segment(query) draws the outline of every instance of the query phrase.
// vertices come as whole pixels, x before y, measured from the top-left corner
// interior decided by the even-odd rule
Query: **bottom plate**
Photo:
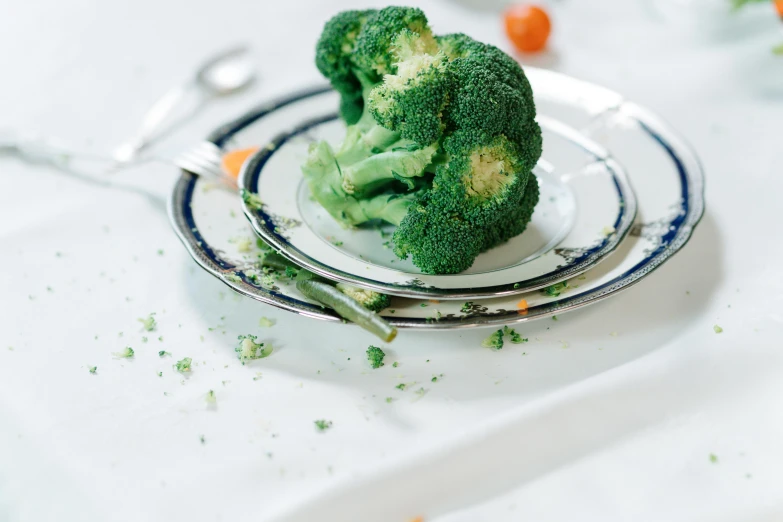
[[[626,169],[637,192],[638,206],[637,221],[616,254],[596,268],[568,282],[568,287],[554,295],[538,291],[520,295],[480,300],[432,302],[393,297],[392,306],[380,314],[399,328],[441,329],[509,324],[547,317],[594,303],[611,296],[639,281],[681,249],[690,237],[704,210],[702,169],[694,153],[665,123],[648,111],[603,88],[548,71],[525,68],[535,92],[538,112],[577,128],[610,151]],[[243,217],[240,199],[236,193],[219,188],[184,171],[172,193],[169,210],[173,226],[188,250],[201,266],[240,293],[284,309],[318,319],[341,321],[334,313],[308,301],[296,291],[294,284],[284,278],[264,288],[255,265],[258,253],[252,229]],[[209,138],[223,148],[245,147],[269,142],[273,137],[264,122],[276,117],[276,109],[313,94],[312,90],[266,105],[215,131]]]

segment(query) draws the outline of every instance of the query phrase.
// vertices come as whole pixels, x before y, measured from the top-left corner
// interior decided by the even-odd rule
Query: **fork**
[[[222,149],[214,143],[208,141],[204,141],[185,151],[175,158],[173,162],[177,167],[197,175],[226,183],[232,186],[236,186],[235,180],[224,173],[221,167],[221,160],[223,153]]]

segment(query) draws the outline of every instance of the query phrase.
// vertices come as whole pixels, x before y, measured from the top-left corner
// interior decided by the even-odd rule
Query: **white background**
[[[783,296],[780,195],[783,191],[783,60],[768,52],[783,37],[769,5],[735,16],[725,15],[722,0],[641,2],[564,0],[551,5],[555,30],[549,53],[525,61],[605,85],[658,112],[694,144],[707,173],[707,213],[685,250],[640,284],[604,304],[525,326],[520,332],[532,342],[493,352],[479,346],[488,331],[402,333],[386,352],[400,367],[369,370],[363,351],[374,339],[356,328],[314,322],[235,296],[191,261],[169,227],[162,199],[177,175],[173,168],[147,165],[114,177],[111,182],[142,191],[106,186],[8,157],[0,160],[0,521],[90,521],[264,520],[290,509],[288,520],[424,520],[649,521],[761,522],[783,519]],[[0,6],[0,127],[56,136],[81,149],[103,154],[130,136],[153,101],[211,53],[240,40],[254,45],[261,78],[250,92],[211,104],[155,152],[170,156],[253,104],[320,79],[312,63],[314,42],[324,20],[339,9],[379,2],[155,1],[113,2],[36,0]],[[437,33],[460,31],[507,48],[496,11],[434,0],[421,3]],[[232,353],[237,334],[255,333],[276,346],[273,356],[242,367]],[[172,362],[188,355],[196,363],[188,380],[171,370]],[[158,331],[145,334],[136,318],[156,312]],[[429,391],[423,398],[393,387],[414,381]],[[130,345],[136,350],[135,361],[113,359],[111,353]],[[218,407],[210,410],[203,399],[209,389],[215,389]],[[332,429],[317,434],[315,419],[332,420]],[[271,330],[258,327],[260,316],[278,319]],[[160,348],[174,357],[158,358]]]

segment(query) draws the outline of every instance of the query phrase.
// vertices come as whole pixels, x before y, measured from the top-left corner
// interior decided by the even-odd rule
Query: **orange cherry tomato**
[[[258,150],[258,147],[251,147],[249,148],[231,151],[225,154],[222,159],[221,165],[224,172],[235,179],[237,179],[242,166],[249,156]]]
[[[778,14],[782,19],[783,17],[783,0],[775,0],[774,4]]]
[[[548,14],[538,6],[526,4],[520,4],[508,8],[504,15],[506,33],[516,49],[522,52],[536,52],[542,50],[545,46],[551,31],[551,23]]]

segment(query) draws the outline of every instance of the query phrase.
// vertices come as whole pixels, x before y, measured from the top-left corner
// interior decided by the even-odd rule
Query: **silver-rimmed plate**
[[[532,68],[525,68],[534,89],[539,113],[577,129],[607,149],[626,169],[636,192],[638,203],[637,218],[628,237],[614,255],[594,269],[569,281],[566,289],[552,294],[536,291],[523,295],[486,299],[477,302],[445,301],[437,303],[394,297],[391,308],[380,313],[398,328],[441,329],[509,324],[547,317],[598,302],[631,286],[660,266],[686,244],[704,211],[704,184],[703,173],[697,157],[677,133],[655,115],[609,90],[559,74]],[[242,215],[240,200],[235,193],[222,190],[207,181],[183,172],[173,191],[170,203],[170,215],[174,228],[190,253],[203,268],[238,292],[271,305],[318,319],[341,321],[333,312],[308,301],[284,278],[267,288],[257,276],[253,231]],[[252,111],[216,130],[209,139],[225,149],[248,147],[273,141],[281,114],[279,108],[305,97],[329,90],[321,87],[291,95]]]
[[[272,141],[264,145],[246,164],[239,181],[241,188],[259,195],[264,205],[244,205],[244,211],[257,233],[278,251],[295,263],[327,278],[374,289],[391,295],[429,299],[473,299],[519,294],[542,288],[578,275],[606,259],[623,240],[633,224],[637,208],[636,199],[624,170],[605,149],[562,122],[543,115],[539,119],[542,128],[544,148],[543,156],[534,172],[540,188],[540,200],[525,232],[480,255],[469,269],[459,274],[445,275],[423,274],[409,259],[399,260],[391,249],[392,226],[363,226],[347,229],[342,227],[311,197],[309,187],[300,170],[307,157],[309,145],[316,140],[325,140],[336,146],[345,134],[345,126],[334,112],[339,98],[332,91],[305,97],[280,109],[285,118]]]

